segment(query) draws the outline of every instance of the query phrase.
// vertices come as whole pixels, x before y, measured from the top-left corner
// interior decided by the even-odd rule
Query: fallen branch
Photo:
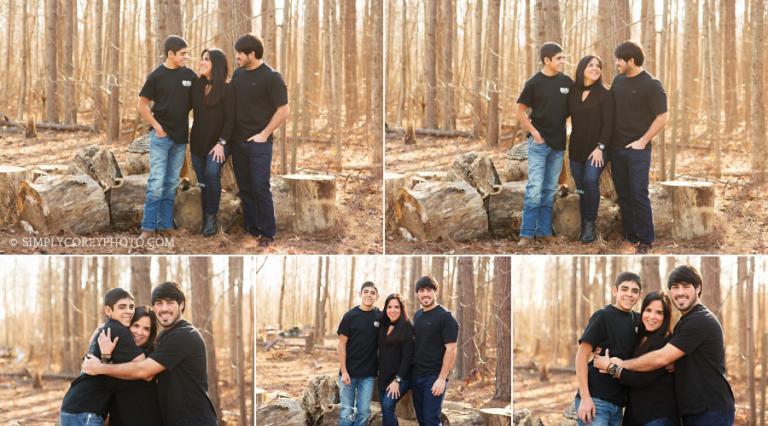
[[[454,131],[435,129],[416,128],[414,133],[418,136],[438,137],[445,138],[472,138],[473,136],[472,132],[462,131]],[[406,130],[402,128],[396,128],[388,127],[385,133],[401,136],[405,135]]]
[[[62,131],[82,131],[93,132],[93,127],[91,126],[80,124],[66,124],[42,122],[35,122],[35,126],[39,129]],[[0,121],[0,126],[17,127],[21,129],[27,129],[27,124],[11,120],[4,116],[4,120]]]

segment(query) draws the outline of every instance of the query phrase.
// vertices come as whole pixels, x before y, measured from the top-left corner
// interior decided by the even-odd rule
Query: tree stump
[[[108,189],[116,185],[117,181],[123,177],[121,170],[111,150],[95,145],[91,145],[77,152],[71,164],[76,173],[82,173],[86,174],[96,181],[103,189]]]
[[[507,408],[487,408],[479,410],[482,416],[486,426],[510,426],[512,423],[512,414],[511,409]]]
[[[194,234],[200,231],[202,223],[202,208],[201,189],[197,186],[186,189],[178,188],[174,208],[174,221],[179,228],[185,229]],[[229,231],[237,220],[240,214],[240,199],[233,194],[228,192],[222,192],[221,197],[220,206],[217,217],[219,225],[224,232]]]
[[[49,175],[39,177],[33,184],[26,181],[21,182],[17,203],[20,218],[26,221],[37,231],[43,233],[71,232],[75,234],[86,235],[109,230],[110,217],[108,204],[103,190],[95,180],[84,174],[64,176]]]
[[[265,425],[307,426],[307,415],[299,401],[295,399],[281,395],[276,399],[268,404],[256,408],[256,424]]]
[[[501,182],[497,171],[491,159],[485,155],[479,155],[475,152],[462,155],[454,160],[450,173],[458,179],[462,179],[466,181],[480,193],[483,198],[488,197]]]
[[[654,230],[656,238],[671,238],[672,234],[673,216],[673,207],[670,199],[670,195],[668,191],[658,183],[651,183],[649,186],[649,197],[651,202],[653,218]]]
[[[515,181],[502,184],[488,199],[488,206],[489,228],[492,235],[500,237],[509,237],[518,235],[521,227],[522,213],[526,183],[525,181]]]
[[[482,198],[477,190],[464,181],[440,182],[418,184],[413,189],[401,189],[398,194],[395,215],[398,226],[403,228],[416,238],[423,241],[436,241],[442,239],[465,241],[484,235],[488,230],[488,216],[484,207]]]
[[[556,195],[553,211],[553,229],[556,235],[563,236],[572,241],[577,241],[581,230],[581,215],[579,207],[579,194],[572,193],[562,197]],[[609,199],[601,199],[598,210],[598,217],[596,222],[598,235],[600,235],[604,238],[614,234],[621,233],[620,219],[618,206]]]
[[[336,196],[335,177],[330,175],[315,175],[293,174],[283,176],[288,190],[287,211],[276,211],[276,216],[287,215],[289,231],[299,233],[314,233],[331,229],[336,225]]]
[[[393,232],[396,230],[395,209],[397,194],[400,188],[405,188],[408,180],[405,175],[394,173],[385,173],[384,176],[385,200],[385,206],[386,228],[388,234]]]
[[[259,388],[258,387],[254,389],[254,397],[255,403],[257,407],[260,406],[266,402],[268,395],[267,391],[265,389]]]
[[[716,221],[715,200],[716,196],[714,184],[710,182],[692,181],[666,181],[659,183],[668,193],[672,209],[672,221],[671,238],[678,240],[687,240],[708,235],[713,232]]]
[[[30,172],[25,168],[7,165],[0,165],[0,226],[12,226],[18,221],[18,211],[16,202],[20,186],[23,181],[29,179]]]
[[[143,217],[143,207],[145,199],[148,174],[143,174],[139,175],[130,175],[125,177],[115,186],[109,191],[109,200],[111,223],[114,230],[123,231],[135,230],[139,228]]]
[[[332,411],[334,404],[339,403],[339,386],[336,380],[330,375],[314,376],[305,389],[301,401],[302,406],[307,413],[310,424],[317,424],[323,417],[326,413]]]

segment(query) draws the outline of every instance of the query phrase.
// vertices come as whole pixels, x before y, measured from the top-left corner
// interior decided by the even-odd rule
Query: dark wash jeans
[[[418,422],[420,426],[441,426],[441,411],[442,403],[448,390],[447,382],[444,392],[438,397],[432,395],[431,389],[434,383],[438,378],[438,374],[428,374],[430,375],[412,376],[412,397],[417,417]]]
[[[609,157],[608,152],[603,152],[604,165],[599,167],[592,165],[592,161],[588,159],[584,162],[580,162],[573,160],[569,160],[570,168],[576,187],[576,191],[579,195],[579,203],[582,222],[585,221],[596,221],[598,213],[600,198],[600,177]]]
[[[709,411],[693,415],[686,415],[682,417],[682,422],[683,426],[731,426],[734,424],[735,416],[735,411]]]
[[[638,242],[650,245],[655,240],[652,212],[648,189],[649,183],[649,172],[651,163],[652,151],[650,145],[643,150],[627,149],[618,149],[611,152],[612,175],[618,197],[620,212],[625,238],[633,243]]]
[[[224,146],[225,161],[220,163],[214,160],[212,153],[205,156],[191,154],[192,163],[201,191],[203,213],[216,215],[219,209],[221,196],[221,171],[228,155],[230,151],[228,146]]]
[[[410,384],[408,380],[402,379],[399,385],[400,396],[396,399],[392,398],[387,394],[386,389],[382,392],[380,392],[382,420],[382,426],[395,426],[399,425],[396,414],[396,406],[399,400],[403,398],[410,388]]]
[[[245,142],[234,142],[232,154],[234,171],[242,204],[244,227],[250,234],[273,238],[276,233],[276,222],[272,194],[270,190],[270,171],[272,156],[272,141],[271,136],[268,142],[263,143]]]

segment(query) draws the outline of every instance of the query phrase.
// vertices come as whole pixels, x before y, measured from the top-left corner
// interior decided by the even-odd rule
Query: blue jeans
[[[202,207],[204,213],[216,215],[219,209],[221,196],[221,169],[223,168],[224,162],[220,163],[214,160],[212,153],[204,156],[193,154],[191,156],[192,164],[198,180],[198,185],[201,189]],[[229,153],[229,146],[224,146],[225,161]]]
[[[150,133],[150,169],[144,205],[144,213],[141,228],[146,231],[173,229],[173,208],[181,170],[185,159],[186,145],[176,143],[168,137],[158,137],[153,129]]]
[[[350,385],[344,385],[339,374],[340,399],[341,405],[339,424],[341,426],[362,426],[367,425],[371,414],[370,409],[370,405],[373,393],[374,383],[374,377],[352,378]]]
[[[272,143],[234,142],[233,147],[233,167],[239,190],[239,194],[242,204],[244,227],[250,234],[273,238],[276,233],[276,225],[273,201],[270,189],[270,171],[272,156]]]
[[[412,397],[418,422],[420,426],[441,426],[441,406],[447,392],[447,382],[445,391],[438,397],[432,395],[431,389],[438,377],[437,373],[429,375],[415,376],[412,379]]]
[[[521,238],[545,237],[552,235],[552,212],[557,185],[562,168],[564,151],[553,150],[546,144],[536,144],[529,135],[528,142],[528,181],[526,186],[520,235]]]
[[[658,418],[644,424],[644,426],[678,426],[679,424],[679,420],[678,422],[675,418],[669,417],[666,417],[662,418]]]
[[[600,199],[600,176],[608,160],[608,152],[603,152],[604,165],[599,167],[592,165],[592,161],[588,159],[584,162],[580,162],[573,160],[569,161],[571,173],[575,183],[576,191],[579,195],[579,204],[581,217],[582,221],[596,221]]]
[[[60,413],[60,426],[104,426],[104,419],[100,416],[94,413],[82,413],[74,414],[62,411]]]
[[[703,413],[692,415],[687,415],[682,417],[682,422],[683,426],[731,426],[734,424],[735,416],[735,411],[708,411]]]
[[[408,391],[410,389],[410,385],[408,381],[403,379],[399,384],[400,398],[394,399],[387,395],[386,390],[381,393],[381,398],[382,426],[398,426],[398,421],[395,412],[397,403]]]
[[[613,180],[615,185],[623,228],[625,238],[631,242],[638,242],[650,245],[654,240],[654,228],[648,188],[652,151],[650,145],[643,150],[625,149],[614,150],[611,154]]]
[[[591,424],[584,423],[580,420],[577,421],[578,426],[620,426],[622,422],[622,407],[602,399],[597,398],[593,398],[593,402],[595,407],[595,415]],[[575,402],[576,410],[578,411],[580,403],[580,397],[577,396]]]

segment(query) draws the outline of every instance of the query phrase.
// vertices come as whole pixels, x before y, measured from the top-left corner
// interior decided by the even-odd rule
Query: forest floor
[[[31,377],[11,377],[0,374],[0,425],[30,425],[51,426],[58,425],[59,415],[62,400],[69,387],[71,380],[67,379],[49,379],[43,380],[41,389],[35,388]],[[239,417],[239,403],[237,399],[237,389],[233,382],[219,379],[220,401],[222,407],[224,424],[237,424]],[[246,374],[246,409],[252,419],[253,411],[251,405],[252,384],[250,367]],[[8,367],[8,360],[2,359],[0,363],[0,370],[5,372]]]
[[[529,369],[515,368],[513,376],[513,410],[528,408],[534,416],[539,416],[544,425],[559,425],[564,419],[563,412],[573,403],[577,387],[575,374],[567,373],[550,373],[548,382],[541,382],[538,371]],[[731,378],[731,385],[734,393],[737,397],[736,406],[736,419],[734,424],[746,424],[749,416],[749,405],[745,398],[747,394],[746,384],[744,380],[736,381]]]
[[[368,148],[358,141],[363,139],[352,134],[343,151],[343,164],[353,166],[337,178],[337,227],[331,232],[315,235],[279,233],[274,243],[266,250],[259,248],[257,240],[244,232],[240,226],[235,225],[229,234],[223,233],[207,238],[184,230],[171,240],[157,243],[153,248],[124,246],[92,247],[63,247],[59,244],[38,244],[30,239],[33,235],[0,224],[0,253],[101,254],[111,253],[118,254],[134,253],[165,254],[207,254],[212,253],[235,254],[261,253],[268,254],[294,254],[335,253],[344,254],[383,253],[381,180],[375,179],[371,169],[354,166],[366,163]],[[87,132],[67,132],[39,131],[37,139],[25,139],[22,133],[0,133],[0,165],[30,166],[40,164],[68,164],[78,150],[93,144],[105,145],[103,137]],[[307,171],[333,174],[330,170],[334,163],[333,149],[326,142],[306,142],[299,147],[296,172]],[[120,143],[109,146],[120,164],[126,159],[130,136],[126,135]],[[135,241],[139,231],[102,234],[92,236]],[[272,174],[279,174],[279,146],[275,144]],[[73,235],[56,235],[56,237],[73,237]]]
[[[656,240],[653,245],[653,254],[694,254],[727,253],[752,254],[768,252],[768,189],[768,184],[751,185],[749,172],[751,161],[743,146],[744,137],[738,134],[726,139],[722,151],[723,174],[719,180],[713,177],[714,158],[705,141],[698,141],[699,145],[678,149],[677,160],[677,177],[709,178],[715,185],[718,198],[716,204],[718,223],[712,236],[688,241],[678,241],[668,238]],[[408,242],[398,235],[387,234],[385,248],[387,254],[492,254],[496,253],[519,254],[634,254],[634,247],[617,236],[606,240],[601,239],[589,245],[559,237],[556,243],[544,244],[537,243],[527,248],[521,249],[516,246],[517,238],[498,238],[489,236],[466,242],[447,241],[431,242]],[[404,174],[417,171],[448,171],[455,158],[463,154],[474,152],[489,156],[501,175],[506,168],[507,160],[506,154],[510,147],[523,141],[520,132],[515,140],[509,139],[494,148],[487,147],[484,140],[457,138],[418,138],[415,144],[405,145],[402,138],[387,138],[385,144],[386,172]],[[656,169],[651,170],[651,182],[659,180]]]
[[[313,353],[308,355],[303,352],[303,348],[285,348],[277,347],[268,351],[256,350],[256,387],[263,389],[270,393],[278,391],[286,392],[296,398],[301,398],[306,386],[313,377],[320,375],[338,376],[338,361],[335,341],[331,344],[327,338],[324,346],[330,349],[315,349]],[[449,386],[446,398],[451,401],[464,402],[476,408],[498,407],[498,402],[492,401],[495,388],[495,374],[492,370],[483,381],[455,381]]]

